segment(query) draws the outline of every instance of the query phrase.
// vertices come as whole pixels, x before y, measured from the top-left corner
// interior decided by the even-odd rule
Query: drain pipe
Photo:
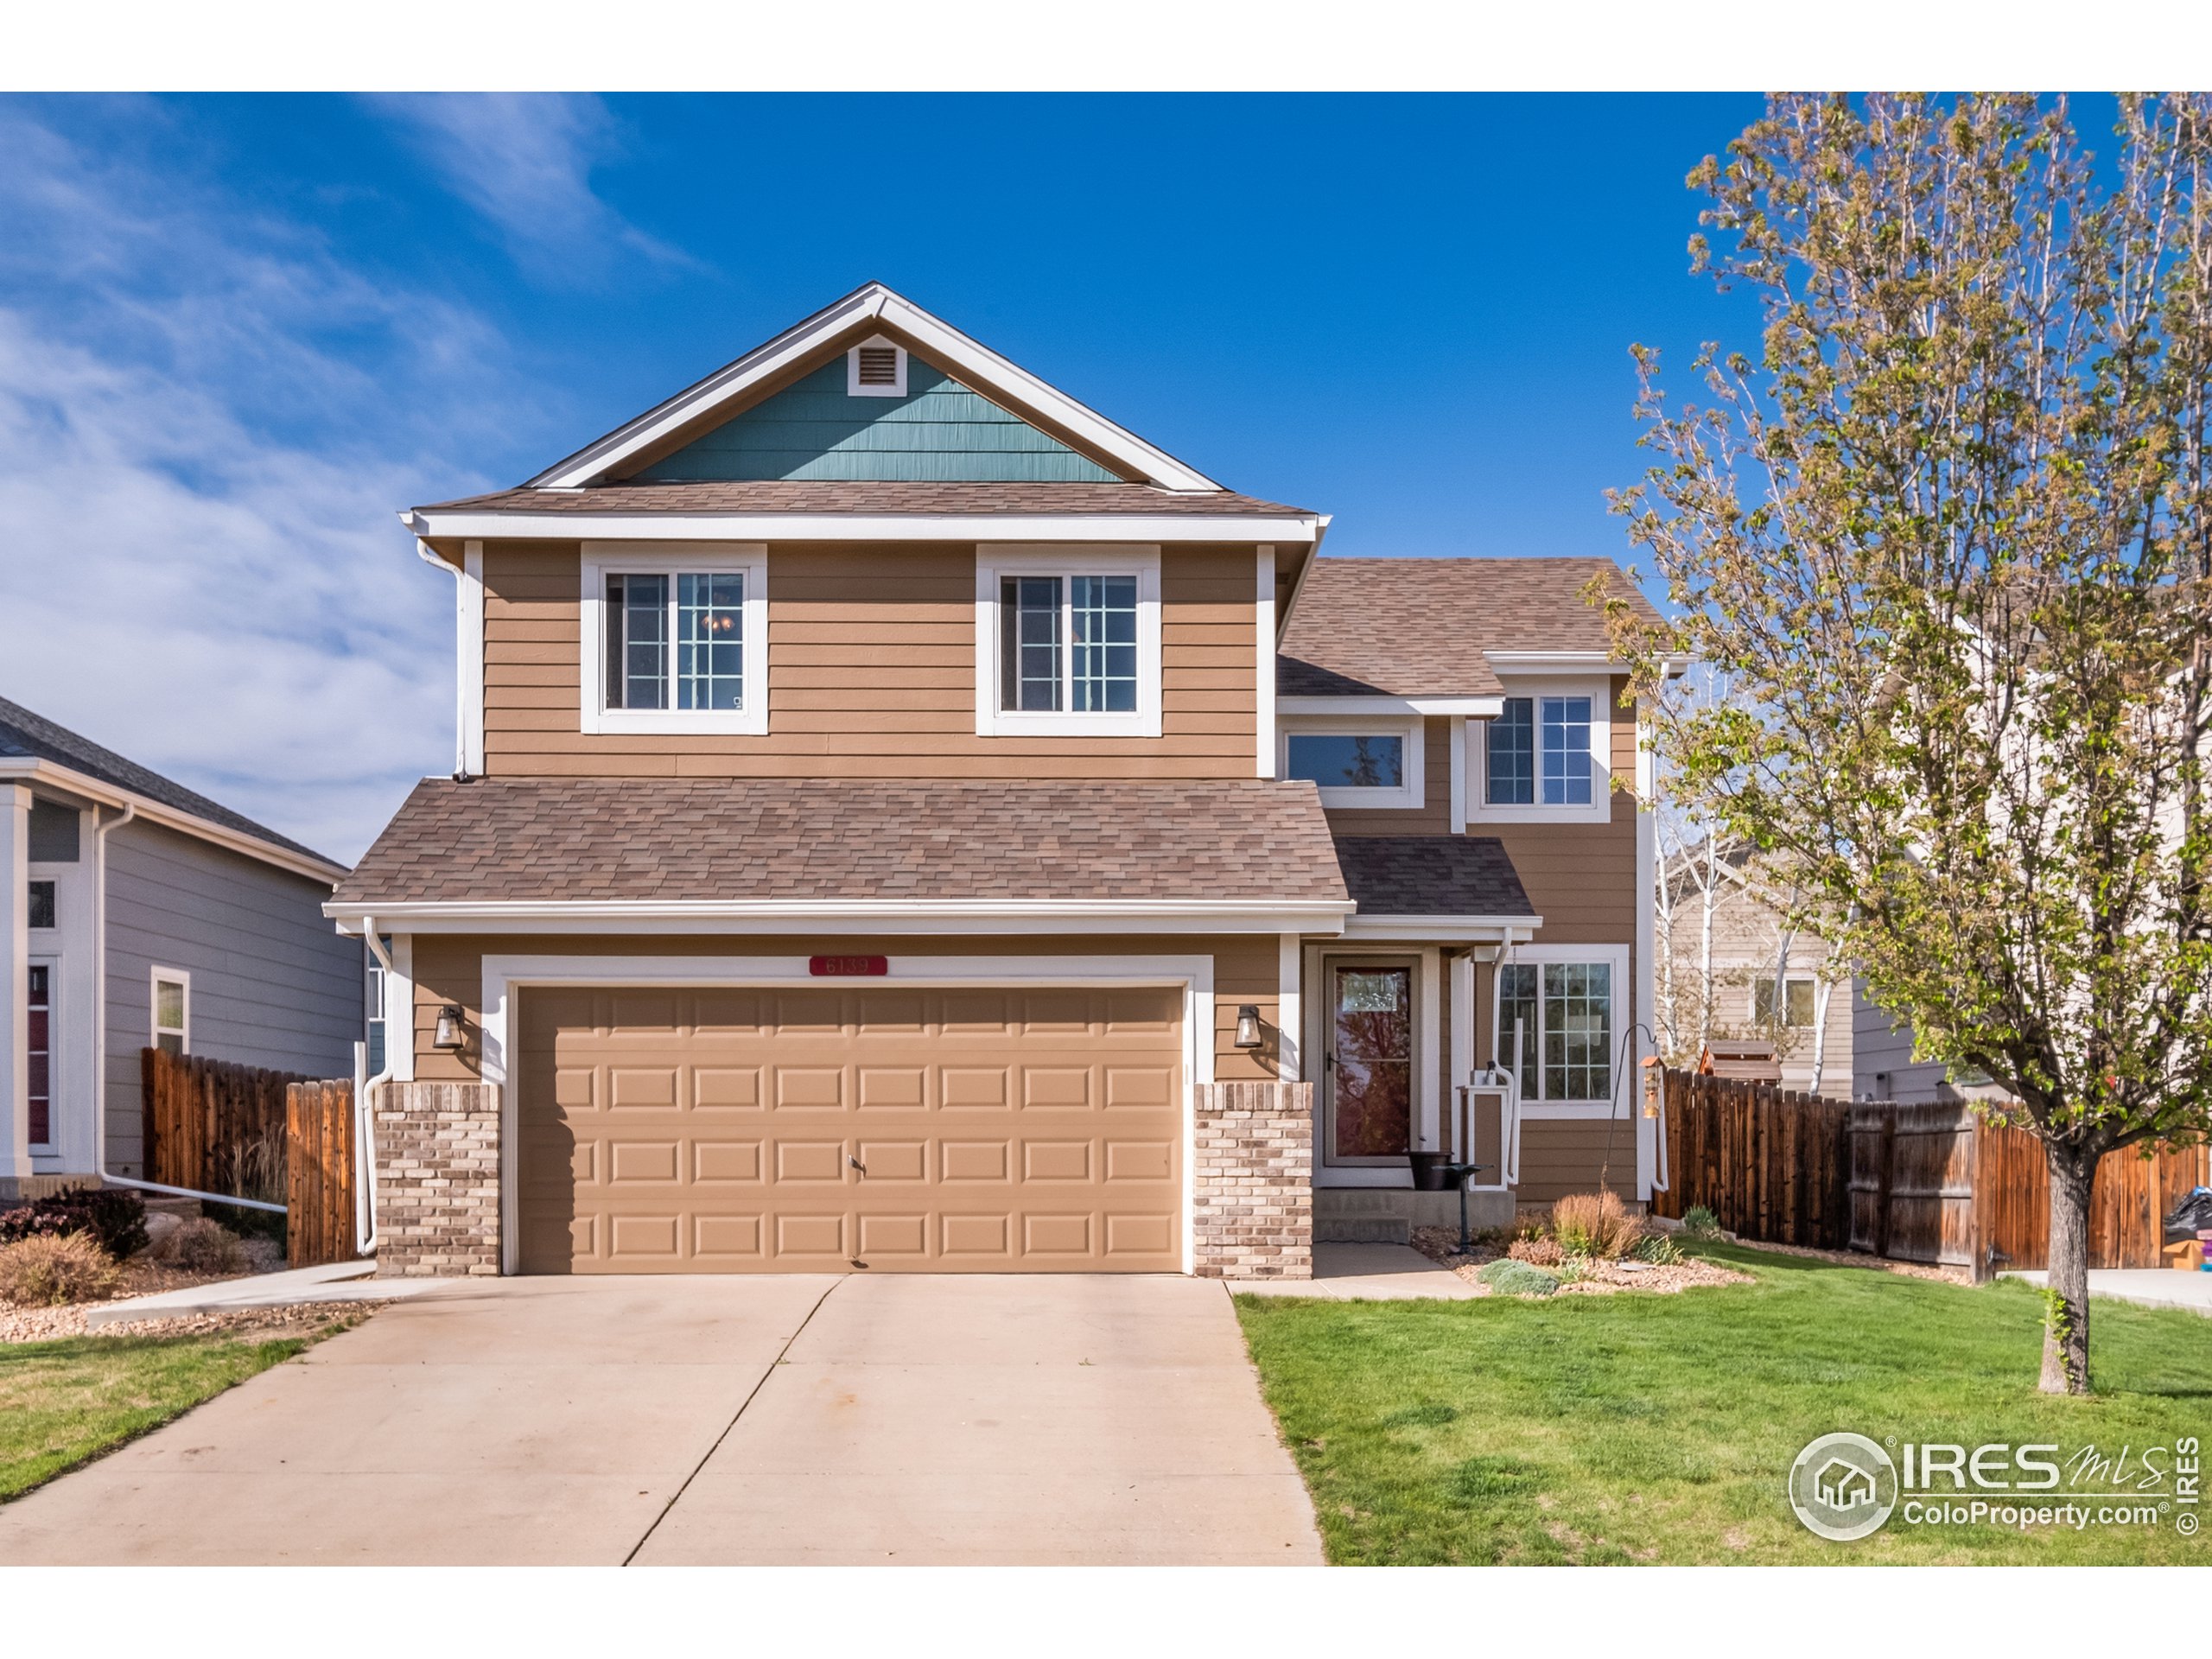
[[[366,1077],[365,1045],[356,1045],[354,1103],[356,1135],[355,1209],[357,1255],[365,1258],[374,1255],[380,1239],[377,1224],[377,1164],[372,1113],[370,1103],[372,1091],[391,1082],[396,1052],[394,1022],[389,1001],[397,970],[381,939],[374,916],[364,916],[364,938],[384,972],[385,1060],[375,1077]],[[411,1010],[406,1040],[413,1041]]]
[[[100,807],[95,804],[94,843],[94,1102],[95,1169],[102,1184],[282,1214],[286,1213],[286,1205],[162,1184],[117,1173],[108,1169],[106,1145],[107,1084],[106,852],[108,835],[136,817],[136,803],[126,802],[121,817],[103,822]]]

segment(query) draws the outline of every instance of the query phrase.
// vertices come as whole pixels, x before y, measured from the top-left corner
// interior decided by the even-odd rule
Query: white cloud
[[[416,778],[451,768],[452,585],[416,560],[395,509],[486,484],[442,459],[483,443],[483,409],[531,407],[503,367],[491,332],[464,310],[352,270],[296,226],[257,215],[179,169],[113,161],[114,146],[79,145],[16,108],[0,107],[0,693],[339,858],[357,857]]]
[[[602,100],[589,94],[502,92],[394,94],[376,98],[372,103],[398,122],[455,194],[499,228],[517,260],[539,276],[588,281],[600,279],[625,251],[664,264],[691,264],[688,257],[632,226],[594,190],[589,175],[616,146],[620,130]]]

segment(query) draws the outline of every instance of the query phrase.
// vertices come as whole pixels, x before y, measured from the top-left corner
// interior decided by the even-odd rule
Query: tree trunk
[[[2087,1395],[2091,1391],[2088,1361],[2088,1222],[2098,1155],[2084,1148],[2046,1142],[2050,1202],[2047,1268],[2047,1313],[2039,1389],[2045,1393]]]

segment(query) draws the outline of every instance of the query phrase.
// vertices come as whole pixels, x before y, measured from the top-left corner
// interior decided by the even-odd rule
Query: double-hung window
[[[1520,1039],[1518,1080],[1522,1100],[1537,1106],[1611,1107],[1616,1091],[1617,1045],[1620,1039],[1617,1000],[1626,995],[1625,950],[1545,946],[1546,959],[1529,960],[1530,948],[1522,946],[1520,959],[1500,965],[1497,977],[1495,1043],[1500,1065],[1510,1071],[1514,1065],[1516,1023]]]
[[[1099,550],[986,548],[979,550],[977,601],[978,734],[984,736],[1057,734],[1107,736],[1159,735],[1160,717],[1159,564],[1157,549]]]
[[[766,572],[765,550],[756,547],[661,549],[587,543],[584,559],[584,730],[758,734],[766,731]]]
[[[1470,747],[1476,757],[1471,817],[1564,821],[1607,818],[1610,815],[1607,755],[1611,741],[1607,693],[1602,686],[1577,685],[1505,696],[1500,714],[1486,721],[1468,722]]]

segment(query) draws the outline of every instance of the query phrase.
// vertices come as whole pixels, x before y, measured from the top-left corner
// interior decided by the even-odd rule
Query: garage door
[[[517,1054],[520,1268],[532,1273],[821,1271],[1179,1271],[1182,1266],[1182,995],[1178,988],[947,990],[811,987],[798,989],[524,989]]]

